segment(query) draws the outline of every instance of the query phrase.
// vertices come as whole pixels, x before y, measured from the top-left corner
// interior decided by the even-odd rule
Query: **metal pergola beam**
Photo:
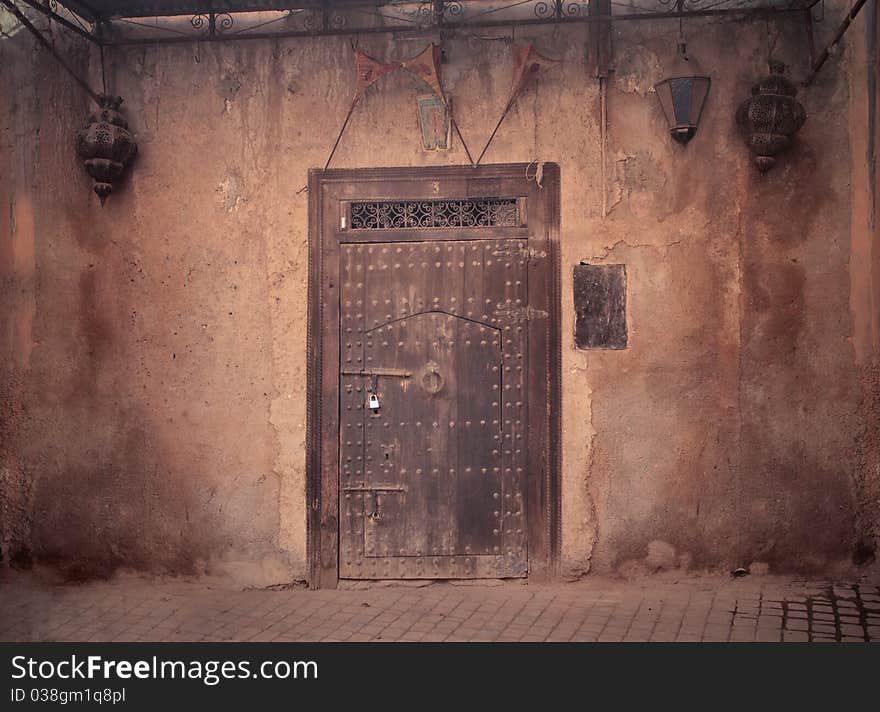
[[[97,45],[101,44],[99,38],[56,12],[48,5],[35,0],[20,0],[20,1],[71,31]],[[2,3],[8,7],[10,3]]]
[[[34,37],[56,60],[62,67],[87,94],[95,103],[100,105],[101,101],[99,96],[70,66],[67,62],[56,50],[45,36],[40,32],[11,0],[0,0],[0,5],[5,6]]]
[[[209,18],[209,31],[203,34],[182,35],[174,34],[152,37],[113,38],[101,30],[113,27],[118,18],[101,15],[100,11],[83,0],[59,1],[61,5],[94,24],[96,31],[89,32],[56,12],[47,0],[19,0],[25,4],[78,35],[99,46],[121,46],[207,42],[306,37],[405,33],[409,35],[432,34],[441,30],[448,31],[505,27],[525,27],[555,25],[604,23],[622,21],[664,20],[726,16],[749,16],[764,17],[808,12],[819,0],[780,7],[710,7],[706,9],[686,7],[683,0],[672,0],[668,10],[603,14],[564,15],[561,11],[563,0],[549,0],[548,7],[558,6],[555,13],[545,17],[447,21],[445,14],[453,4],[440,0],[434,0],[434,20],[408,26],[404,24],[361,27],[337,26],[326,21],[314,28],[273,31],[250,31],[246,29],[233,32],[216,31],[214,18],[251,11],[245,5],[240,9],[225,9],[225,5],[235,7],[235,2],[221,3],[217,10],[204,12],[202,17]],[[333,11],[343,12],[370,7],[378,11],[387,4],[379,0],[298,0],[288,4],[285,9],[321,12],[326,17]],[[164,28],[137,23],[141,27],[163,32]],[[173,14],[167,17],[186,17],[190,12]]]
[[[829,58],[832,50],[842,39],[844,35],[867,1],[868,0],[857,0],[851,9],[842,21],[833,38],[827,46],[813,62],[810,73],[804,83],[806,85],[811,84],[823,66]]]
[[[569,25],[632,21],[661,20],[702,17],[735,16],[746,16],[763,17],[804,13],[805,7],[793,8],[747,8],[676,11],[603,15],[590,15],[562,18],[547,18],[449,22],[442,21],[411,26],[401,25],[373,27],[340,27],[325,26],[312,30],[290,30],[275,32],[249,32],[245,30],[234,33],[210,32],[203,35],[169,36],[151,38],[101,39],[104,46],[122,46],[164,44],[176,44],[196,42],[223,42],[253,39],[272,39],[304,37],[403,33],[409,35],[433,34],[441,30],[448,31],[505,27],[525,27],[555,25]],[[156,31],[162,31],[162,27],[156,27]]]

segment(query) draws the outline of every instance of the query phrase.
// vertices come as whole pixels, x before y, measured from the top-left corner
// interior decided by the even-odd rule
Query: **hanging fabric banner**
[[[384,64],[363,53],[359,49],[355,49],[356,84],[355,93],[341,128],[331,151],[325,164],[324,169],[328,168],[351,117],[355,107],[368,89],[381,78],[399,67],[398,63]]]
[[[357,75],[357,82],[355,94],[352,104],[356,104],[368,89],[371,86],[382,77],[398,68],[400,64],[396,63],[384,64],[370,57],[362,52],[358,49],[355,49],[355,56]]]
[[[479,164],[492,142],[499,128],[517,99],[535,78],[543,72],[560,63],[560,61],[547,58],[539,54],[532,42],[514,49],[514,76],[510,95],[504,110],[486,144],[477,160],[475,165]]]
[[[440,79],[440,57],[441,49],[437,44],[431,43],[419,55],[401,63],[402,67],[424,81],[440,99],[447,103]]]
[[[518,97],[539,74],[560,63],[559,61],[546,58],[539,54],[532,43],[514,49],[515,62],[514,77],[508,107],[512,105]]]
[[[440,69],[441,57],[441,47],[435,43],[431,43],[418,55],[401,63],[403,68],[426,83],[437,97],[443,102],[449,117],[449,121],[459,138],[469,161],[473,163],[472,156],[453,115],[451,103],[446,96],[442,86]]]

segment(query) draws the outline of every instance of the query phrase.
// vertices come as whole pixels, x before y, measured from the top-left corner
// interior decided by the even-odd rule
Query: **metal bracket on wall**
[[[612,13],[611,0],[593,0],[589,5],[589,15],[601,17],[601,21],[590,26],[590,53],[592,62],[595,67],[596,77],[601,80],[606,80],[612,70],[613,54]]]

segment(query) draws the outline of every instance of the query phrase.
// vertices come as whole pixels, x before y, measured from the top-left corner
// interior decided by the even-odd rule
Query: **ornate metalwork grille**
[[[383,229],[428,228],[509,227],[520,227],[518,204],[517,198],[473,198],[453,200],[388,201],[352,202],[351,207],[351,228],[372,230]]]

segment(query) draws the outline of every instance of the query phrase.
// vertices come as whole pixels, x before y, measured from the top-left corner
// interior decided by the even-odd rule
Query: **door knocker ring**
[[[439,393],[443,388],[445,384],[445,380],[440,373],[438,364],[432,361],[427,364],[421,379],[421,386],[426,392],[433,395]]]

